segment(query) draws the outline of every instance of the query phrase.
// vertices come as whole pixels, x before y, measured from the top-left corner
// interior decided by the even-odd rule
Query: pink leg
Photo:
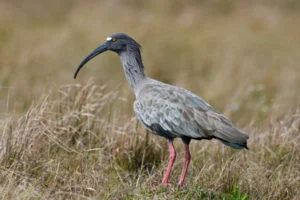
[[[176,157],[176,152],[174,148],[173,143],[174,142],[170,141],[168,142],[169,150],[169,161],[167,169],[161,184],[157,185],[159,186],[154,187],[151,189],[152,191],[157,189],[162,186],[170,186],[172,185],[168,182],[168,178],[169,179],[173,164],[174,164]]]
[[[183,186],[184,181],[186,174],[186,173],[188,169],[189,164],[191,159],[191,155],[189,149],[189,143],[187,144],[185,144],[185,155],[184,164],[180,178],[179,183],[180,186]]]

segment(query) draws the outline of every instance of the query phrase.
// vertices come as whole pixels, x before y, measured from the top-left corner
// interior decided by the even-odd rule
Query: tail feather
[[[240,149],[244,148],[248,149],[247,144],[247,139],[250,137],[243,132],[235,127],[233,123],[225,116],[211,109],[211,110],[205,112],[197,110],[195,112],[195,117],[196,121],[198,124],[210,138],[215,138],[219,140],[224,144],[229,146],[233,148]]]
[[[233,148],[237,149],[241,149],[245,148],[248,149],[247,144],[247,140],[249,137],[249,136],[234,127],[227,128],[227,129],[220,131],[215,132],[215,138],[217,139],[224,144]]]
[[[245,148],[248,149],[247,143],[246,140],[244,144],[242,144],[230,143],[230,142],[223,140],[219,138],[215,138],[217,139],[224,144],[231,147],[235,149],[241,149]]]

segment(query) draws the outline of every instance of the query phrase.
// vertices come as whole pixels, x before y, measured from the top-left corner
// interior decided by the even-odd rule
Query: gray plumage
[[[148,83],[144,84],[137,95],[137,99],[134,104],[134,110],[138,118],[148,129],[154,133],[166,137],[169,141],[179,136],[184,142],[187,138],[200,140],[216,138],[225,144],[238,149],[245,147],[248,136],[238,129],[223,115],[214,110],[211,106],[202,99],[189,91],[181,88],[166,84],[150,79]]]
[[[189,91],[182,88],[163,83],[148,77],[144,74],[144,66],[142,62],[141,51],[141,46],[135,40],[123,33],[118,33],[110,36],[105,43],[100,46],[85,59],[82,62],[75,73],[74,78],[85,63],[97,55],[107,50],[115,51],[120,57],[126,77],[131,87],[134,91],[136,98],[134,105],[134,110],[138,118],[145,126],[149,130],[153,133],[164,137],[171,141],[175,138],[180,137],[185,143],[189,143],[190,139],[217,139],[227,145],[238,149],[247,148],[247,142],[248,136],[240,130],[236,128],[228,118],[218,112],[207,103],[203,99]]]

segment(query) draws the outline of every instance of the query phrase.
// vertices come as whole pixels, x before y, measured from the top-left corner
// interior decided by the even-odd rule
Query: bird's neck
[[[138,89],[142,84],[142,83],[146,78],[145,74],[144,73],[144,67],[143,65],[141,56],[139,52],[138,53],[134,52],[129,52],[127,51],[120,54],[120,58],[123,66],[126,77],[131,87],[134,90],[135,94],[138,90]]]

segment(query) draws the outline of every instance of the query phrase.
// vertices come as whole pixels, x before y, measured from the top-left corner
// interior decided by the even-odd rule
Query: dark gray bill
[[[96,56],[108,50],[107,48],[107,44],[105,43],[104,43],[97,48],[82,61],[78,67],[74,75],[74,80],[77,76],[77,75],[82,67],[90,60]]]

